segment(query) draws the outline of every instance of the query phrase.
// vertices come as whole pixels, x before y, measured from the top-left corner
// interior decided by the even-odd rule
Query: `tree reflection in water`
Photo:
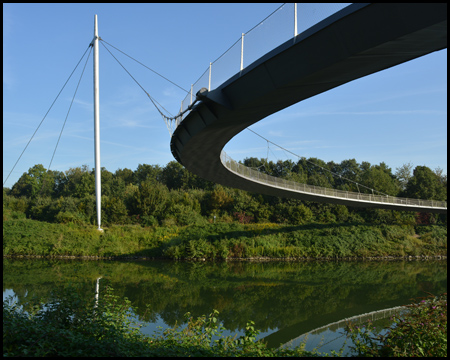
[[[13,289],[19,302],[27,308],[27,301],[33,294],[45,300],[53,288],[71,282],[80,284],[85,297],[95,297],[97,279],[101,276],[99,294],[107,284],[111,284],[117,295],[128,298],[136,309],[139,319],[150,323],[141,331],[151,333],[157,325],[165,327],[183,323],[185,313],[189,311],[194,317],[210,313],[214,308],[220,312],[219,317],[225,327],[233,333],[242,333],[247,321],[252,320],[271,346],[277,346],[319,327],[356,315],[407,304],[411,298],[423,295],[424,290],[435,294],[447,291],[447,261],[413,261],[267,262],[184,262],[162,261],[105,261],[4,259],[3,270],[3,289]]]

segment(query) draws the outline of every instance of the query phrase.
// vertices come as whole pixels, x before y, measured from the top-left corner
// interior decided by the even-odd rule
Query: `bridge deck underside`
[[[276,48],[211,92],[192,110],[175,130],[171,140],[171,149],[175,158],[189,170],[208,180],[248,191],[277,196],[348,205],[413,211],[446,212],[447,208],[419,207],[321,196],[298,192],[258,183],[232,172],[223,165],[220,159],[222,149],[235,135],[256,122],[291,105],[351,81],[447,47],[447,4],[387,4],[353,4],[309,29],[304,33]]]

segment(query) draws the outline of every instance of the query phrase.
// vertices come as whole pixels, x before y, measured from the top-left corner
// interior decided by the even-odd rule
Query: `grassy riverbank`
[[[136,257],[180,259],[287,258],[303,259],[308,258],[354,258],[428,256],[447,256],[447,227],[440,225],[382,225],[338,223],[331,224],[283,225],[268,223],[249,224],[233,223],[222,223],[199,225],[162,227],[158,226],[145,227],[133,225],[112,226],[104,229],[104,233],[100,233],[94,226],[67,224],[54,224],[23,218],[4,220],[3,227],[3,256],[47,256]]]

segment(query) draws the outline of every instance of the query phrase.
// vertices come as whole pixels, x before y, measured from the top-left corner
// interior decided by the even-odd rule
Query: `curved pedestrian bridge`
[[[363,193],[345,191],[304,184],[275,177],[267,175],[238,163],[229,157],[223,150],[221,156],[222,165],[235,175],[240,177],[253,183],[262,185],[269,189],[266,193],[272,195],[283,197],[295,198],[301,200],[305,200],[329,203],[360,207],[372,207],[396,210],[408,210],[422,212],[432,212],[439,213],[446,212],[447,206],[446,202],[440,201],[404,198],[382,195],[367,194]]]
[[[352,4],[329,16],[265,54],[243,69],[242,53],[241,62],[234,75],[213,90],[210,85],[214,71],[209,70],[209,82],[196,95],[197,103],[193,103],[191,90],[190,111],[181,112],[171,139],[171,151],[176,160],[190,171],[208,180],[247,191],[283,197],[353,206],[440,213],[447,213],[447,202],[402,198],[342,191],[296,183],[264,175],[235,162],[222,151],[226,143],[247,127],[284,108],[349,82],[447,47],[447,4],[387,3],[370,4]],[[242,36],[242,51],[245,45]]]

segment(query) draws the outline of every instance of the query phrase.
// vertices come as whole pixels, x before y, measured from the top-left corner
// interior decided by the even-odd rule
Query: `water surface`
[[[25,259],[4,259],[3,266],[3,295],[14,294],[19,302],[23,304],[34,294],[46,299],[53,288],[70,282],[79,283],[85,295],[95,297],[96,279],[100,278],[100,297],[106,285],[111,284],[117,295],[128,298],[137,309],[136,314],[140,320],[150,323],[141,330],[145,333],[153,333],[157,326],[166,327],[184,323],[184,314],[189,311],[194,317],[211,313],[214,308],[220,312],[219,317],[225,327],[231,331],[227,334],[243,333],[248,320],[252,319],[270,346],[279,346],[312,330],[352,316],[406,304],[414,297],[425,296],[427,292],[438,294],[447,291],[447,261],[406,261],[296,262],[215,262],[133,261],[108,261]],[[324,330],[325,341],[343,332]],[[337,346],[332,343],[319,349],[328,352]],[[148,303],[151,307],[146,311]]]

